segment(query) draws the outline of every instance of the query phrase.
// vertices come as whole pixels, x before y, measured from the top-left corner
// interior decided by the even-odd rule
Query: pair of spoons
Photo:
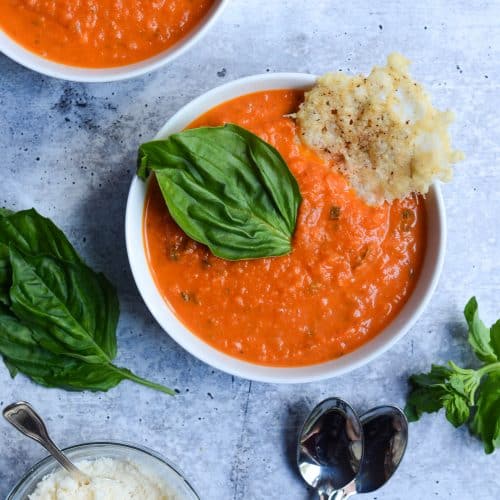
[[[404,455],[408,439],[408,423],[404,414],[399,408],[392,406],[380,406],[368,411],[359,417],[348,403],[339,398],[329,398],[315,407],[305,422],[300,433],[297,454],[297,465],[304,480],[315,489],[321,500],[344,500],[355,494],[372,492],[384,485],[392,476],[398,467]]]
[[[344,500],[357,493],[367,493],[376,490],[388,481],[399,465],[405,452],[408,436],[408,424],[405,416],[398,408],[391,406],[383,406],[377,407],[358,417],[350,405],[339,398],[330,398],[316,406],[304,424],[300,435],[297,454],[297,461],[300,472],[305,481],[317,491],[321,500]],[[52,441],[42,419],[27,402],[19,402],[7,406],[3,411],[3,416],[20,432],[41,444],[76,480],[85,484],[89,483],[90,479],[74,465]]]

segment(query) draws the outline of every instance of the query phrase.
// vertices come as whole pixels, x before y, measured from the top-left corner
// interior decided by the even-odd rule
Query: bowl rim
[[[127,65],[102,68],[91,68],[75,66],[59,63],[43,57],[29,50],[19,43],[0,28],[0,52],[24,67],[47,76],[67,81],[91,83],[100,83],[131,79],[153,71],[171,62],[194,46],[213,26],[230,0],[216,0],[216,2],[196,26],[173,45],[153,56]]]
[[[327,379],[341,375],[367,364],[388,350],[412,328],[428,304],[436,288],[443,267],[446,242],[446,226],[445,207],[439,183],[432,185],[426,198],[427,220],[427,238],[423,264],[417,283],[407,301],[393,320],[377,335],[353,351],[331,361],[311,365],[294,367],[278,367],[251,363],[228,355],[207,344],[183,325],[157,289],[147,261],[142,228],[145,192],[148,184],[134,176],[129,190],[125,216],[125,239],[129,264],[138,290],[150,312],[165,332],[177,343],[195,357],[215,368],[235,376],[259,382],[276,383],[308,383]],[[188,103],[170,117],[154,138],[158,139],[182,129],[197,117],[217,105],[236,97],[261,90],[284,89],[307,89],[316,81],[316,76],[303,73],[267,73],[247,77],[232,81],[208,91]],[[433,225],[429,220],[430,208],[434,213]],[[434,255],[429,256],[432,242]]]
[[[170,469],[182,480],[197,499],[200,500],[200,497],[182,470],[180,469],[159,453],[148,447],[130,442],[117,440],[108,440],[106,441],[95,441],[82,443],[62,448],[62,451],[66,453],[71,451],[93,447],[104,447],[108,446],[120,448],[130,449],[144,453],[158,460]],[[43,466],[51,462],[58,463],[50,454],[37,462],[29,468],[18,482],[6,496],[6,500],[13,500],[14,496],[25,483],[30,480],[32,475]]]

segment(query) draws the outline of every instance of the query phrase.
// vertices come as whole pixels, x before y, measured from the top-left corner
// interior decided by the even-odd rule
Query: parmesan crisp
[[[308,92],[296,115],[296,120],[300,127],[302,140],[328,160],[332,160],[346,177],[351,185],[366,202],[372,205],[403,198],[412,193],[426,194],[434,180],[449,181],[452,176],[452,164],[462,159],[464,154],[452,149],[448,128],[454,117],[450,111],[442,112],[433,107],[430,98],[421,85],[413,80],[408,71],[410,62],[400,54],[394,53],[389,56],[386,67],[374,67],[367,78],[362,75],[350,76],[340,73],[331,73],[319,78],[317,84]]]

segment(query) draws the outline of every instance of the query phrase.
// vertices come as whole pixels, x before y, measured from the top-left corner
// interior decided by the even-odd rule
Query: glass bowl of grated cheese
[[[96,442],[72,446],[64,450],[68,457],[85,473],[91,477],[91,485],[80,485],[50,456],[42,460],[31,468],[9,494],[5,500],[64,500],[68,499],[89,500],[96,498],[107,500],[143,500],[147,498],[153,500],[199,500],[199,496],[181,473],[165,459],[153,451],[141,446],[122,442]]]

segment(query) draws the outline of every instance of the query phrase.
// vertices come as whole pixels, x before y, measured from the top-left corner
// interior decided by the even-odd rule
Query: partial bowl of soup
[[[305,74],[268,74],[244,78],[219,87],[194,100],[169,119],[156,138],[161,139],[187,128],[234,123],[249,130],[276,148],[297,180],[302,197],[291,253],[283,256],[249,260],[229,261],[213,256],[205,246],[190,239],[177,225],[170,215],[153,175],[146,181],[134,177],[129,193],[125,221],[127,251],[132,272],[138,288],[147,306],[162,328],[179,344],[196,357],[214,367],[234,375],[253,380],[274,383],[296,383],[320,380],[342,374],[365,364],[388,349],[412,327],[428,303],[436,287],[443,263],[446,233],[444,204],[439,186],[434,184],[426,196],[415,195],[378,206],[370,206],[358,197],[345,178],[300,141],[298,128],[293,115],[317,77]]]
[[[228,0],[190,0],[117,2],[113,0],[82,0],[78,2],[56,2],[44,0],[8,0],[0,4],[0,51],[18,63],[40,73],[65,80],[87,82],[103,82],[120,80],[135,77],[154,70],[170,62],[192,46],[205,34],[222,11]]]

